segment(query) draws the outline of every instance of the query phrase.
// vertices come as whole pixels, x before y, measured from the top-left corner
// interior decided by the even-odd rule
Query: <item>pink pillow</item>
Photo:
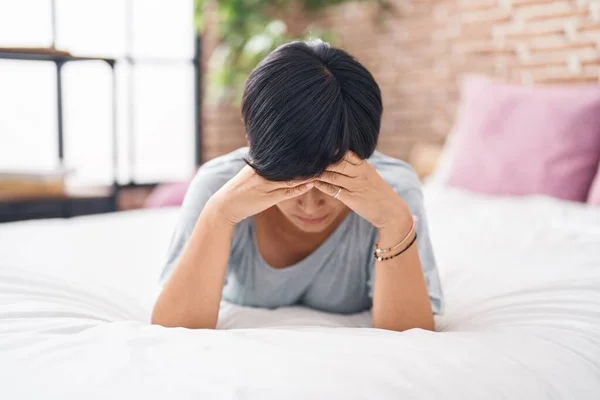
[[[175,206],[180,206],[182,203],[190,182],[182,182],[180,183],[172,183],[159,185],[153,190],[144,203],[144,208],[153,208]]]
[[[598,168],[598,169],[596,173],[595,178],[592,184],[592,186],[588,195],[588,197],[587,202],[592,205],[596,205],[600,206],[600,165],[599,163]]]
[[[600,86],[548,87],[532,87],[508,85],[480,76],[473,76],[464,80],[462,87],[462,103],[457,116],[455,131],[457,144],[448,178],[449,185],[489,194],[510,195],[543,194],[562,199],[585,202],[600,159]]]

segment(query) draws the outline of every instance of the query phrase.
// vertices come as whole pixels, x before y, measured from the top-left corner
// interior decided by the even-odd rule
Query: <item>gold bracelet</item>
[[[418,235],[415,231],[415,234],[412,240],[408,245],[408,246],[398,253],[391,256],[384,257],[378,256],[377,257],[377,253],[374,254],[377,261],[384,261],[392,259],[402,254],[408,250],[413,244],[416,240]]]
[[[392,247],[385,249],[383,249],[379,248],[378,244],[376,244],[375,249],[375,254],[378,255],[383,253],[387,253],[392,251],[403,245],[412,235],[413,231],[414,231],[416,226],[416,222],[419,218],[413,215],[412,217],[413,221],[411,228],[407,234],[401,242],[397,244]]]

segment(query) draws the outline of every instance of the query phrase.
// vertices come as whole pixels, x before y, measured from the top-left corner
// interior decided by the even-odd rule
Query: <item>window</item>
[[[196,111],[195,92],[196,88],[195,35],[193,24],[193,0],[10,0],[0,2],[0,47],[50,47],[53,43],[57,49],[69,51],[72,55],[114,58],[116,79],[117,179],[119,183],[145,183],[185,179],[192,173],[195,163]],[[60,164],[58,157],[57,79],[56,66],[53,62],[0,60],[0,170],[27,169],[51,169]],[[109,183],[113,181],[113,77],[110,65],[102,61],[65,62],[60,72],[63,107],[64,166],[75,171],[69,182],[88,184]]]

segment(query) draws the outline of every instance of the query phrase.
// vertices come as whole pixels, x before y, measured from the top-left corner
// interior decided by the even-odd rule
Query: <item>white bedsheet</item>
[[[430,185],[425,189],[429,219],[447,302],[446,315],[436,318],[438,333],[415,330],[399,333],[368,329],[369,315],[335,316],[304,309],[257,310],[223,305],[218,331],[198,331],[150,326],[147,322],[158,287],[156,283],[176,215],[177,209],[142,211],[69,220],[49,220],[0,225],[0,399],[199,399],[255,398],[260,399],[596,399],[600,398],[600,209],[539,197],[505,199],[474,195]]]

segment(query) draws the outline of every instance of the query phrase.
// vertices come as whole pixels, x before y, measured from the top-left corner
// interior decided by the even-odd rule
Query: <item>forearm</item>
[[[155,304],[152,316],[152,323],[170,327],[203,328],[214,329],[216,326],[222,290],[234,227],[221,218],[217,203],[211,199],[200,215],[190,238],[175,269],[163,289]]]
[[[373,327],[378,328],[398,331],[402,331],[413,328],[420,328],[430,330],[434,329],[433,315],[417,249],[417,241],[415,241],[410,248],[400,255],[389,260],[375,262],[375,276],[372,314],[373,318]],[[391,247],[404,237],[410,228],[409,217],[403,218],[393,225],[379,230],[379,244],[381,248]],[[409,237],[407,244],[413,239]]]

